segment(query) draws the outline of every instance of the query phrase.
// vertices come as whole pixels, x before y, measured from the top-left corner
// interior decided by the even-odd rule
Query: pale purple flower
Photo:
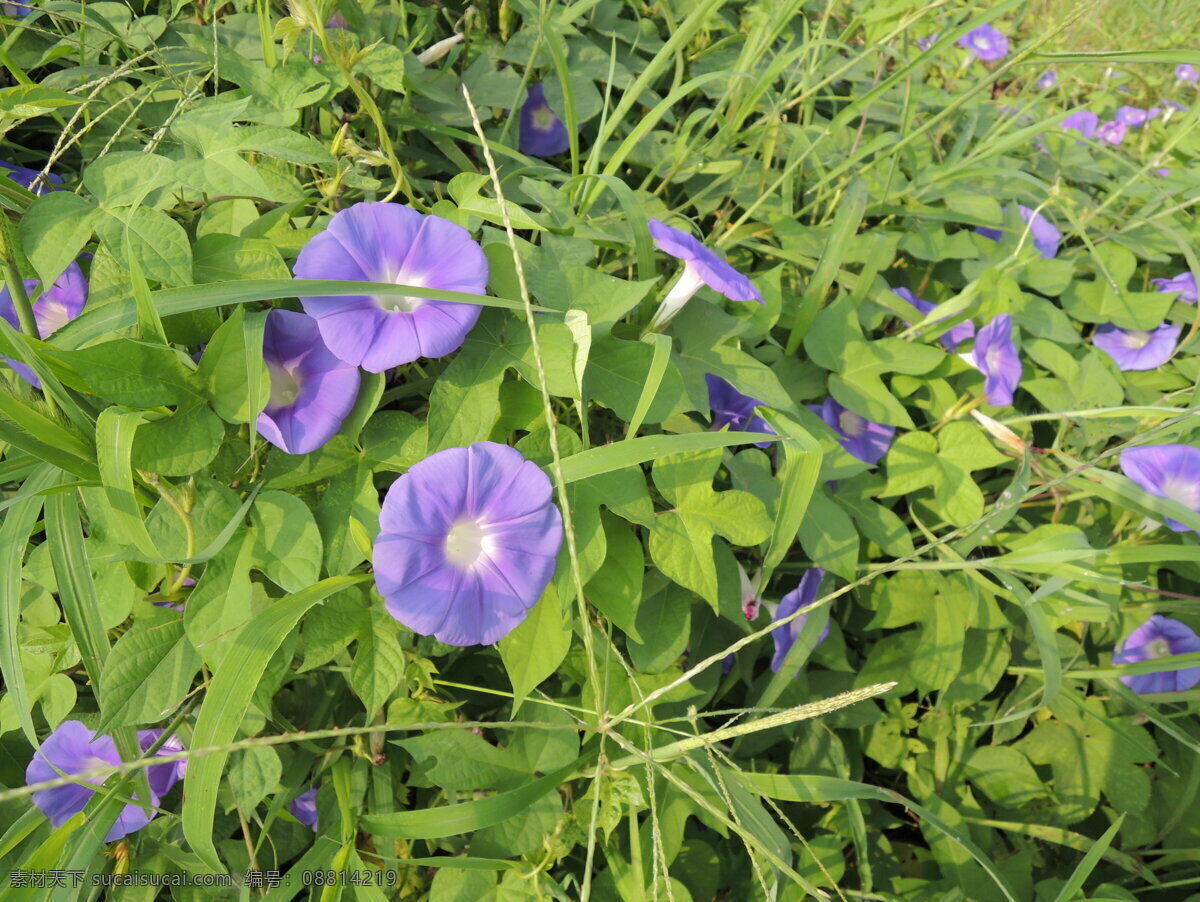
[[[0,171],[0,175],[4,175],[16,184],[29,190],[36,195],[42,195],[63,185],[63,179],[56,174],[48,173],[43,180],[40,170],[33,169],[6,162],[0,160],[0,170],[7,170],[7,172]]]
[[[952,328],[942,335],[940,339],[943,345],[948,351],[953,352],[960,343],[975,337],[975,324],[970,320],[965,320]],[[892,288],[893,293],[900,297],[919,311],[922,315],[928,315],[937,305],[927,300],[918,297],[909,289],[905,287]],[[944,317],[934,322],[941,322],[949,317]],[[906,324],[912,325],[911,321],[905,320]]]
[[[1186,112],[1188,108],[1187,106],[1172,100],[1164,99],[1159,102],[1164,109],[1166,118],[1169,118],[1173,112]]]
[[[1178,81],[1191,82],[1197,82],[1200,78],[1200,73],[1193,64],[1184,63],[1177,66],[1175,72],[1175,76]]]
[[[1122,371],[1138,371],[1155,369],[1167,362],[1173,354],[1181,332],[1181,327],[1166,322],[1153,330],[1123,330],[1109,323],[1099,327],[1093,337],[1094,344],[1110,356]]]
[[[296,278],[382,282],[483,295],[488,280],[488,263],[482,249],[461,226],[436,215],[424,215],[407,206],[388,202],[360,202],[336,214],[324,230],[303,247],[293,269]],[[391,295],[363,295],[342,297],[300,297],[304,310],[316,319],[325,344],[339,359],[378,373],[422,357],[439,358],[459,348],[482,310],[481,306]]]
[[[1077,111],[1066,117],[1061,123],[1061,129],[1069,131],[1073,130],[1078,132],[1088,139],[1095,136],[1099,123],[1099,115],[1086,109]]]
[[[1159,168],[1155,170],[1157,174],[1163,177],[1169,176],[1172,171],[1168,168]]]
[[[1115,666],[1165,658],[1176,655],[1200,652],[1200,639],[1192,629],[1180,621],[1155,614],[1124,639],[1114,651],[1112,661]],[[1121,681],[1138,695],[1188,690],[1200,683],[1200,665],[1176,670],[1170,670],[1120,677]]]
[[[349,29],[349,24],[340,10],[334,12],[329,18],[325,25],[325,29],[339,29],[344,30]]]
[[[840,443],[846,452],[858,459],[873,466],[887,453],[895,434],[895,427],[873,422],[847,409],[832,398],[827,398],[821,406],[809,405],[809,409],[821,416],[822,420],[841,437]]]
[[[1000,60],[1008,54],[1009,48],[1008,38],[1001,32],[988,23],[969,32],[959,39],[958,44],[968,50],[982,61],[989,62]]]
[[[1029,225],[1034,246],[1043,258],[1052,259],[1056,257],[1062,234],[1047,217],[1031,208],[1019,204],[1018,209],[1023,221]],[[997,242],[1003,240],[1004,230],[978,226],[974,231],[984,237]]]
[[[1048,90],[1058,83],[1058,77],[1056,73],[1053,69],[1048,69],[1037,81],[1037,87],[1043,90]]]
[[[1163,278],[1151,279],[1151,283],[1162,293],[1179,292],[1177,300],[1194,305],[1200,297],[1200,290],[1198,286],[1196,276],[1190,272],[1186,272],[1169,279]]]
[[[289,809],[291,814],[301,823],[311,828],[314,832],[318,830],[318,820],[317,799],[318,787],[314,786],[297,796],[290,804]]]
[[[1019,205],[1019,212],[1021,217],[1029,226],[1035,247],[1044,259],[1052,259],[1056,257],[1062,234],[1046,216],[1024,205]]]
[[[185,777],[187,766],[187,758],[147,767],[147,777],[152,793],[160,799],[167,794],[177,781]],[[181,753],[185,750],[180,737],[171,735],[154,754],[163,756]],[[157,741],[164,731],[159,729],[137,731],[138,744],[144,753]]]
[[[982,372],[985,378],[985,393],[989,404],[997,407],[1011,405],[1022,374],[1022,364],[1014,343],[1012,319],[1010,314],[1000,314],[978,331],[973,351],[960,356]]]
[[[938,40],[940,36],[936,33],[918,39],[917,43],[920,50],[926,53]]]
[[[263,355],[270,378],[271,392],[266,407],[257,420],[257,431],[270,443],[290,454],[306,454],[322,446],[334,436],[355,404],[360,384],[358,367],[337,358],[325,345],[316,320],[305,314],[274,308],[268,315],[263,338]]]
[[[779,621],[793,614],[797,611],[808,608],[816,601],[825,573],[821,567],[814,567],[804,574],[796,589],[784,596],[774,614],[773,621]],[[803,614],[788,623],[773,630],[772,634],[775,650],[770,666],[772,671],[778,673],[783,666],[789,653],[807,621],[808,614]],[[818,646],[828,637],[830,630],[827,622],[816,642]]]
[[[1120,145],[1123,141],[1125,137],[1127,129],[1123,123],[1113,120],[1102,122],[1095,135],[1100,139],[1115,146]]]
[[[761,401],[738,392],[727,380],[712,374],[706,374],[705,378],[712,412],[712,429],[717,430],[727,427],[733,431],[744,431],[774,434],[774,430],[769,426],[763,418],[755,413],[755,407],[764,406]],[[756,443],[759,448],[769,447],[773,442]]]
[[[1200,513],[1200,448],[1181,444],[1164,444],[1132,448],[1122,452],[1120,456],[1120,466],[1125,475],[1151,494],[1177,501],[1193,511]],[[1171,518],[1165,518],[1166,524],[1172,531],[1184,532],[1192,529]]]
[[[1158,107],[1153,107],[1148,110],[1126,105],[1119,108],[1116,112],[1114,117],[1115,121],[1130,128],[1139,128],[1147,122],[1161,114],[1162,110]]]
[[[739,562],[738,566],[741,594],[742,610],[745,617],[749,622],[755,620],[759,614],[762,600],[754,582]]]
[[[55,281],[49,290],[42,293],[32,305],[35,320],[40,338],[45,339],[81,313],[88,297],[88,283],[77,262],[72,262]],[[20,326],[14,303],[6,285],[0,288],[0,316],[13,328],[19,330]],[[22,363],[8,358],[0,358],[7,362],[20,377],[35,387],[40,387],[40,381],[31,368]],[[39,280],[24,280],[25,291],[31,298],[40,285]]]
[[[4,15],[16,18],[23,18],[28,16],[32,11],[31,5],[27,2],[4,2],[0,4],[0,10]]]
[[[668,226],[656,218],[650,218],[649,231],[658,249],[684,262],[684,271],[662,302],[651,323],[650,329],[662,328],[702,286],[706,285],[733,301],[756,301],[761,304],[765,302],[753,283],[687,232]]]
[[[374,556],[376,585],[391,615],[415,632],[457,646],[495,643],[518,626],[541,596],[553,574],[562,540],[562,517],[553,502],[551,483],[543,471],[513,448],[486,441],[438,452],[416,464],[392,484],[383,502]]]
[[[548,157],[564,152],[569,148],[569,136],[565,125],[549,105],[545,97],[543,83],[531,85],[521,110],[519,122],[519,145],[521,152],[531,156]]]
[[[44,741],[26,768],[26,785],[61,779],[62,775],[82,774],[96,770],[115,771],[122,761],[111,736],[96,734],[79,721],[71,720],[62,722]],[[79,784],[69,784],[33,793],[33,801],[56,829],[85,808],[95,790]],[[178,761],[148,767],[147,777],[151,791],[151,802],[154,807],[184,773],[186,761]],[[105,838],[106,843],[117,840],[144,827],[154,815],[153,810],[148,814],[140,805],[131,803],[125,806]],[[139,744],[144,752],[155,742],[162,731],[138,731]],[[182,751],[182,745],[175,736],[160,748],[158,754],[166,755]],[[88,782],[99,786],[109,775],[102,772],[83,778]]]

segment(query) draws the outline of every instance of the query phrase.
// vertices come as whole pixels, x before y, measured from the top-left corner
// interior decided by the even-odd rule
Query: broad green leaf
[[[393,617],[374,605],[360,627],[358,642],[349,675],[350,683],[366,709],[368,718],[372,717],[382,709],[403,678],[406,664],[406,657],[397,638],[398,625]]]
[[[590,756],[585,755],[573,763],[514,789],[481,799],[444,806],[385,814],[366,815],[360,819],[360,827],[370,834],[392,838],[417,839],[439,839],[471,832],[502,822],[519,813],[558,785]]]
[[[311,510],[300,498],[282,491],[266,490],[258,495],[252,508],[255,542],[254,556],[255,567],[286,591],[297,592],[315,583],[319,578],[323,547],[320,533]]]
[[[136,622],[116,643],[108,656],[99,688],[102,711],[98,732],[107,732],[111,727],[129,724],[149,724],[161,722],[181,703],[191,688],[192,681],[201,666],[201,659],[185,635],[183,617],[175,611],[163,611]]]
[[[719,611],[717,576],[712,540],[719,535],[740,546],[753,546],[767,538],[771,531],[771,522],[761,501],[747,492],[736,490],[713,492],[712,481],[721,460],[721,452],[715,450],[691,451],[656,460],[652,473],[656,485],[673,507],[657,514],[655,525],[650,535],[649,550],[656,565],[669,578],[705,598],[715,611]]]
[[[513,688],[513,709],[514,715],[530,692],[544,680],[556,671],[568,652],[571,642],[572,632],[568,618],[564,617],[560,598],[552,582],[518,627],[502,639],[497,646]]]
[[[270,378],[261,353],[265,313],[248,313],[240,305],[215,332],[204,351],[195,379],[219,416],[232,424],[254,422],[270,397]]]
[[[199,400],[200,396],[189,381],[189,373],[179,351],[161,344],[121,338],[73,351],[49,351],[51,358],[66,364],[82,377],[91,392],[112,403],[132,407],[150,408],[165,405],[176,406]]]
[[[43,285],[51,285],[77,257],[91,236],[102,215],[100,211],[87,201],[72,193],[64,191],[52,191],[36,199],[19,222],[19,234],[22,247]]]

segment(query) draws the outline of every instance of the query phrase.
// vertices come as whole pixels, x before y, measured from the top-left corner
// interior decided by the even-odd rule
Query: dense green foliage
[[[129,886],[116,899],[649,899],[1118,900],[1190,898],[1200,849],[1199,689],[1137,696],[1118,679],[1162,664],[1111,665],[1113,646],[1154,613],[1200,628],[1200,513],[1122,476],[1117,456],[1133,444],[1200,444],[1199,310],[1149,282],[1196,271],[1200,91],[1174,77],[1177,63],[1200,63],[1192,11],[1088,44],[1087,4],[894,0],[510,0],[465,4],[299,0],[46,0],[25,18],[3,18],[0,160],[60,175],[64,188],[37,195],[0,178],[8,291],[24,278],[51,281],[78,257],[90,284],[84,313],[41,342],[0,321],[0,355],[32,368],[41,390],[0,367],[0,873],[80,870],[83,885],[23,890],[10,876],[0,900],[98,898],[91,874],[233,875],[234,888]],[[458,352],[364,377],[342,431],[316,452],[289,456],[253,428],[272,390],[261,347],[268,308],[300,309],[291,265],[332,214],[362,200],[394,200],[465,226],[488,254],[490,286],[481,317]],[[370,567],[383,491],[429,454],[487,439],[517,448],[553,480],[567,535],[553,580],[524,623],[494,646],[454,648],[405,629],[383,607]],[[130,768],[57,829],[32,804],[24,773],[40,742],[67,719],[112,736]],[[690,231],[753,279],[766,304],[733,303],[704,288],[662,332],[645,330],[679,267],[650,240],[651,217]],[[1024,370],[1013,405],[989,406],[981,374],[939,340],[955,325],[1011,315]],[[107,846],[104,837],[147,773],[135,731],[153,726],[180,737],[188,771],[147,826]],[[1125,371],[1091,341],[1098,324],[1182,327],[1175,356],[1155,370]],[[816,565],[827,571],[820,598],[778,674],[768,610]],[[850,455],[812,406],[829,398],[897,433],[877,467]],[[537,81],[568,132],[568,150],[544,160],[520,153],[516,112]],[[759,401],[775,437],[711,431],[707,373]],[[1067,113],[1182,103],[1111,145],[1060,128]],[[985,65],[955,43],[986,22],[1009,34],[1010,54]],[[1041,255],[1017,205],[1040,210],[1063,234],[1057,257]],[[316,832],[294,818],[291,801],[318,785]],[[752,621],[743,613],[743,570],[768,606]],[[906,288],[940,306],[924,319],[890,289]]]

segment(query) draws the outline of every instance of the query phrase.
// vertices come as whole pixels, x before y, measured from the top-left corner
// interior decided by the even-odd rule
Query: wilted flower
[[[712,415],[712,428],[716,431],[728,426],[730,430],[739,431],[760,432],[774,434],[774,430],[768,425],[764,419],[755,413],[755,408],[763,405],[761,401],[738,392],[727,380],[712,374],[705,375]],[[764,448],[769,446],[772,442],[762,442],[757,445]]]
[[[60,176],[49,173],[42,179],[41,171],[5,162],[0,160],[0,169],[8,171],[0,173],[0,175],[5,175],[16,184],[29,190],[34,194],[39,196],[63,185],[63,180]],[[27,11],[20,16],[28,15]]]
[[[1164,444],[1126,449],[1120,456],[1120,466],[1125,475],[1151,494],[1177,501],[1193,511],[1200,513],[1200,448],[1181,444]],[[1183,532],[1192,529],[1171,518],[1165,518],[1166,524],[1172,531]]]
[[[936,33],[920,38],[919,37],[917,42],[918,46],[921,51],[927,51],[938,41],[939,35]]]
[[[740,583],[742,608],[744,615],[749,622],[757,619],[762,601],[755,583],[739,562],[738,567]]]
[[[1097,129],[1096,136],[1100,139],[1115,146],[1122,143],[1126,134],[1126,127],[1123,123],[1113,120],[1102,123]]]
[[[686,232],[669,226],[652,217],[649,221],[649,230],[658,249],[684,262],[684,271],[662,302],[651,323],[650,329],[663,327],[702,286],[706,285],[734,301],[756,301],[761,304],[765,303],[761,295],[747,277],[738,272],[715,253]]]
[[[973,351],[959,356],[981,371],[985,378],[985,393],[989,404],[996,407],[1011,405],[1022,374],[1022,365],[1013,338],[1012,318],[1010,314],[1000,314],[978,331]]]
[[[1180,81],[1193,82],[1200,80],[1200,73],[1193,64],[1184,63],[1177,66],[1175,72],[1176,79]]]
[[[1180,292],[1177,299],[1184,302],[1194,304],[1200,297],[1196,276],[1190,272],[1184,272],[1170,279],[1160,278],[1151,279],[1151,283],[1162,293]]]
[[[268,315],[263,338],[263,355],[270,377],[271,393],[265,410],[258,416],[257,429],[266,440],[290,454],[306,454],[324,445],[337,432],[355,404],[360,384],[358,368],[339,359],[326,347],[315,319],[305,314],[274,308]]]
[[[1114,651],[1112,659],[1114,665],[1128,664],[1165,658],[1175,655],[1200,652],[1200,639],[1192,629],[1180,621],[1154,614],[1144,623],[1127,636]],[[1200,683],[1200,666],[1119,677],[1123,683],[1138,695],[1188,690]]]
[[[532,156],[547,157],[566,151],[569,147],[569,136],[565,125],[550,107],[545,97],[543,83],[537,83],[530,87],[520,114],[520,130],[519,145],[521,152]]]
[[[540,468],[512,448],[487,441],[438,452],[416,464],[392,484],[383,502],[374,556],[376,585],[392,615],[415,632],[458,646],[494,643],[512,631],[538,600],[554,572],[562,537],[561,515],[552,500],[551,482]]]
[[[886,454],[895,435],[895,427],[873,422],[847,409],[832,398],[827,398],[821,406],[809,405],[811,410],[821,416],[822,420],[840,436],[840,443],[846,452],[858,459],[873,466]]]
[[[1162,110],[1158,107],[1153,107],[1148,110],[1144,110],[1133,106],[1122,106],[1116,112],[1114,118],[1116,122],[1131,128],[1139,128],[1149,120],[1154,118],[1161,114]]]
[[[325,29],[339,29],[344,30],[349,29],[349,25],[342,12],[338,10],[331,15],[325,24]]]
[[[44,740],[25,771],[27,785],[60,779],[63,774],[76,775],[98,770],[111,772],[121,765],[122,761],[111,736],[96,734],[79,721],[65,721]],[[84,809],[96,790],[79,784],[70,784],[34,792],[33,801],[56,828]],[[155,806],[185,772],[186,761],[178,761],[148,767],[147,777],[151,791],[151,804]],[[106,843],[117,840],[145,826],[154,815],[153,811],[147,813],[138,803],[125,805],[105,839]],[[138,743],[144,752],[162,735],[160,730],[138,731]],[[176,737],[171,737],[156,754],[167,755],[182,751],[183,746]],[[101,785],[109,774],[103,772],[83,779],[94,785]]]
[[[1047,90],[1053,87],[1058,81],[1058,77],[1054,70],[1050,69],[1045,72],[1037,81],[1037,86],[1043,90]]]
[[[80,314],[87,300],[88,284],[77,262],[72,262],[52,286],[33,302],[32,309],[41,339],[45,339]],[[15,304],[6,285],[0,288],[0,315],[12,328],[20,330]],[[35,387],[40,387],[40,381],[31,369],[23,363],[7,358],[0,358],[6,361],[21,378]],[[37,280],[24,280],[25,291],[31,296],[41,283]]]
[[[1078,132],[1088,139],[1095,136],[1099,122],[1099,116],[1095,113],[1088,110],[1079,110],[1066,117],[1061,123],[1062,130],[1073,130]]]
[[[424,215],[407,206],[388,202],[361,202],[337,213],[324,231],[312,238],[302,249],[293,269],[297,278],[380,282],[483,295],[488,280],[488,263],[482,249],[461,226],[435,215]],[[398,296],[363,295],[340,297],[300,297],[304,310],[316,319],[324,343],[339,359],[378,373],[422,357],[439,358],[459,348],[482,310],[476,305]]]
[[[1109,355],[1122,371],[1136,371],[1156,369],[1167,361],[1173,354],[1181,332],[1181,327],[1165,322],[1154,330],[1123,330],[1110,323],[1099,327],[1093,337],[1094,344]]]
[[[1052,259],[1056,257],[1062,234],[1047,217],[1031,208],[1019,204],[1019,213],[1023,221],[1029,225],[1034,245],[1043,258]],[[983,237],[996,241],[1001,241],[1004,235],[1003,230],[986,227],[978,227],[974,230]]]
[[[309,827],[314,831],[318,830],[317,794],[319,788],[315,786],[296,796],[290,804],[289,809],[291,814],[301,823]]]
[[[941,342],[947,350],[953,352],[959,343],[975,337],[975,324],[970,320],[966,320],[953,327],[941,336]],[[928,315],[937,305],[927,300],[918,297],[909,289],[905,287],[892,288],[892,292],[907,302],[924,315]],[[949,317],[944,317],[934,322],[940,322]],[[906,320],[907,325],[913,324]]]
[[[809,607],[816,601],[825,572],[822,568],[814,567],[805,573],[796,589],[784,596],[773,615],[773,621],[778,621]],[[772,635],[775,647],[775,652],[770,666],[772,671],[778,673],[782,668],[789,653],[807,621],[808,614],[803,614],[788,623],[773,630]],[[820,645],[829,635],[829,624],[827,623],[818,638],[815,645]]]
[[[1007,37],[1001,32],[989,24],[985,24],[969,32],[958,40],[958,44],[968,50],[981,60],[987,62],[997,61],[1005,57],[1009,50],[1009,42]]]

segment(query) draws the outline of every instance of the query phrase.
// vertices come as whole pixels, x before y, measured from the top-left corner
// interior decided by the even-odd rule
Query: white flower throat
[[[459,521],[452,526],[446,537],[444,550],[448,561],[461,568],[466,569],[472,568],[490,547],[490,542],[487,529],[476,520],[467,519]]]

